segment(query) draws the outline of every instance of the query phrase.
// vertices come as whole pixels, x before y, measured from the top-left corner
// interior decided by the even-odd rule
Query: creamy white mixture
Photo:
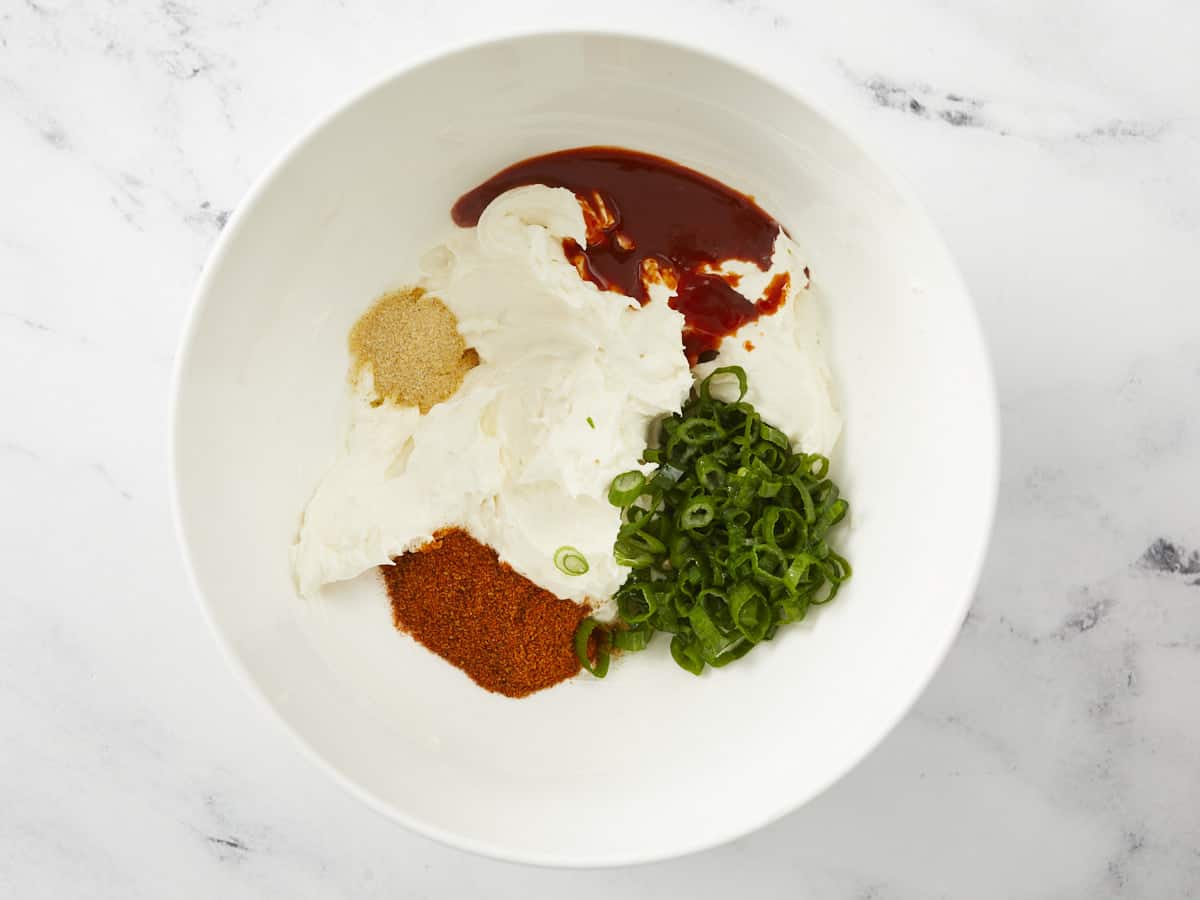
[[[655,420],[680,408],[694,382],[682,350],[683,316],[667,307],[668,288],[654,284],[648,306],[582,280],[561,251],[564,237],[587,244],[583,214],[571,191],[530,185],[501,194],[484,212],[477,225],[426,255],[421,285],[455,313],[465,342],[479,353],[480,365],[468,372],[458,392],[423,416],[414,408],[370,404],[371,384],[359,383],[341,456],[320,483],[305,512],[292,558],[299,591],[313,597],[324,583],[352,578],[428,541],[437,529],[458,525],[492,548],[514,569],[562,598],[606,604],[628,573],[612,559],[620,513],[606,501],[613,476],[636,467]],[[821,323],[795,245],[781,233],[770,272],[731,260],[723,268],[742,274],[738,289],[754,300],[776,272],[790,272],[793,289],[784,307],[724,340],[718,361],[696,368],[698,376],[714,366],[736,364],[746,368],[751,390],[747,399],[805,450],[828,453],[841,430],[821,341]],[[588,573],[572,577],[556,569],[553,553],[564,544],[578,549],[588,561]]]
[[[749,389],[746,398],[766,420],[783,431],[790,439],[795,450],[830,455],[841,433],[842,420],[833,397],[832,377],[824,348],[824,329],[820,308],[808,288],[810,283],[797,245],[781,232],[776,240],[771,266],[765,273],[752,263],[738,260],[727,260],[719,270],[740,275],[736,290],[752,301],[760,297],[776,274],[787,272],[791,285],[785,304],[776,312],[748,323],[720,343],[716,360],[696,366],[695,373],[699,380],[719,366],[739,365],[746,371]],[[713,395],[724,400],[737,400],[737,382],[726,379],[714,382]]]

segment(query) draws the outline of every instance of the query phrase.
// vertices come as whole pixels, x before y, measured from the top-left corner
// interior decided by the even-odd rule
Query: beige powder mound
[[[418,407],[422,413],[454,394],[468,370],[479,364],[478,353],[467,346],[458,331],[456,317],[438,298],[426,294],[422,288],[413,287],[385,294],[358,320],[350,332],[349,343],[352,358],[351,377],[355,383],[367,368],[372,373],[377,403],[387,402]]]

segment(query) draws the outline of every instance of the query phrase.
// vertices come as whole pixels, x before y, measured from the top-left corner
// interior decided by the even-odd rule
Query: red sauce
[[[683,313],[685,320],[683,335],[684,349],[690,364],[712,358],[724,336],[733,334],[744,325],[757,319],[760,313],[758,305],[747,300],[717,275],[693,275],[681,278],[677,293],[670,301],[671,307]]]
[[[784,272],[775,275],[769,283],[762,298],[758,302],[759,311],[764,314],[771,314],[781,308],[787,297],[790,286],[790,273]]]
[[[690,363],[713,357],[722,339],[760,316],[772,314],[785,302],[790,286],[787,274],[774,278],[758,302],[751,302],[733,289],[738,277],[703,271],[728,259],[741,259],[767,270],[781,226],[749,197],[695,171],[654,155],[612,147],[585,147],[531,158],[506,168],[458,199],[452,209],[452,218],[459,226],[472,227],[492,199],[515,187],[533,184],[570,188],[579,198],[588,228],[588,246],[582,249],[572,240],[564,241],[564,254],[584,277],[603,289],[618,290],[645,303],[644,270],[655,270],[659,279],[678,286],[670,305],[685,315],[684,346]]]

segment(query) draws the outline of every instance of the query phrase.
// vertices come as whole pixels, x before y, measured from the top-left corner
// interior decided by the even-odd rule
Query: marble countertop
[[[0,895],[23,898],[559,896],[775,896],[860,899],[1200,897],[1200,175],[1200,6],[1179,0],[1123,4],[1098,0],[788,3],[783,0],[612,0],[576,10],[549,0],[484,3],[179,0],[7,0],[0,8],[0,536],[6,572],[0,584]],[[1004,431],[1004,470],[996,531],[973,611],[943,669],[908,718],[860,768],[809,806],[755,835],[693,858],[633,869],[586,873],[536,870],[474,858],[406,832],[369,811],[318,772],[234,681],[188,590],[168,515],[165,424],[170,366],[193,283],[220,228],[256,174],[307,124],[365,81],[436,45],[553,24],[632,28],[720,46],[768,68],[835,112],[913,183],[944,231],[976,295],[996,364]]]

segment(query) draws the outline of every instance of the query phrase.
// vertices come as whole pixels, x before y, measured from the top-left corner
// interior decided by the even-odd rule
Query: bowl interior
[[[444,56],[395,77],[357,99],[318,127],[262,182],[228,227],[201,285],[178,371],[174,451],[177,511],[188,560],[215,627],[250,680],[303,743],[356,792],[407,824],[457,845],[508,858],[555,864],[609,864],[667,857],[736,837],[809,799],[856,763],[902,715],[933,672],[961,623],[986,542],[996,478],[995,414],[988,366],[971,304],[942,244],[922,214],[852,142],[796,97],[734,66],[680,47],[612,35],[547,35],[501,41]],[[458,194],[509,163],[539,152],[589,144],[614,144],[666,155],[751,194],[787,227],[807,255],[829,326],[831,357],[847,427],[834,465],[854,511],[842,539],[857,574],[838,600],[731,668],[696,678],[675,667],[661,638],[649,651],[615,665],[605,682],[583,677],[519,702],[493,696],[392,628],[386,596],[373,573],[308,604],[294,595],[287,555],[304,503],[335,454],[346,409],[346,331],[372,298],[415,278],[419,255],[453,229],[447,210]]]

